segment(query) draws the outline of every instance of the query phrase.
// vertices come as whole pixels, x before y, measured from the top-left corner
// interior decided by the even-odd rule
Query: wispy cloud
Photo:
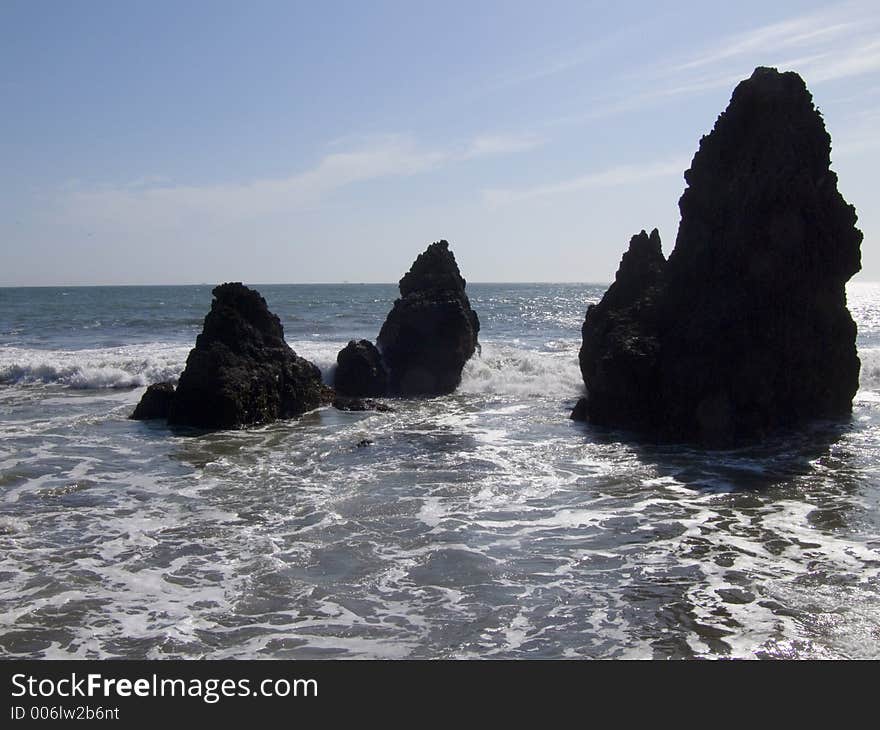
[[[746,55],[774,52],[789,48],[810,46],[837,41],[850,37],[862,27],[857,21],[836,22],[839,9],[835,8],[756,28],[744,33],[728,36],[698,56],[676,66],[676,70],[685,71],[704,67]]]
[[[851,117],[847,135],[841,142],[832,142],[832,159],[836,161],[847,157],[852,158],[871,150],[880,149],[880,138],[877,134],[877,129],[880,129],[880,106],[875,105],[855,113]]]
[[[549,120],[548,126],[582,123],[715,90],[731,88],[760,65],[798,71],[810,86],[880,71],[880,16],[872,2],[855,1],[836,5],[814,12],[711,40],[702,49],[683,57],[668,59],[648,67],[641,67],[621,80],[620,86],[626,89],[626,95],[594,100],[587,111]]]
[[[392,135],[361,140],[360,146],[327,154],[309,169],[278,179],[259,179],[241,183],[194,185],[179,185],[162,178],[145,178],[121,185],[86,187],[80,183],[61,190],[58,200],[61,218],[83,224],[129,230],[145,227],[176,227],[195,220],[220,224],[314,206],[339,189],[355,184],[379,179],[408,177],[427,172],[447,164],[521,152],[542,144],[543,140],[535,135],[498,134],[478,136],[466,142],[441,148],[431,148],[420,145],[410,136]]]
[[[491,208],[495,208],[538,198],[544,198],[584,191],[591,188],[630,185],[657,178],[677,176],[681,176],[690,163],[690,157],[681,157],[648,164],[624,165],[616,166],[570,179],[534,187],[519,189],[488,189],[483,191],[484,202]]]
[[[545,122],[545,126],[552,127],[580,124],[638,110],[652,104],[658,104],[679,97],[687,96],[703,91],[721,88],[729,88],[743,79],[743,73],[732,74],[728,73],[674,83],[669,79],[665,84],[659,84],[647,89],[633,91],[624,97],[611,99],[606,98],[591,104],[589,111],[554,118]]]
[[[526,151],[542,145],[546,141],[543,137],[533,134],[496,134],[478,136],[469,142],[461,155],[461,159],[472,159],[511,154]]]
[[[746,32],[729,35],[716,40],[689,58],[668,64],[657,70],[657,76],[670,80],[681,79],[685,89],[688,85],[695,90],[712,88],[714,80],[721,87],[734,68],[744,75],[757,65],[775,66],[782,69],[799,71],[812,84],[857,75],[876,70],[880,65],[880,18],[873,2],[847,2],[779,22],[754,28]]]
[[[842,53],[830,58],[820,64],[813,64],[807,69],[806,74],[813,83],[817,83],[860,75],[880,70],[880,37],[873,40],[852,46],[846,53]]]
[[[533,62],[531,66],[515,70],[490,85],[491,89],[501,89],[531,82],[574,71],[600,58],[610,49],[629,43],[640,35],[642,28],[637,25],[630,25],[615,32],[606,34],[600,38],[593,38],[578,47],[562,52],[556,52]]]

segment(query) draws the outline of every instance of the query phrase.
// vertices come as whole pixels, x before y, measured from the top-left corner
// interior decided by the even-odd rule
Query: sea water
[[[576,361],[584,312],[606,286],[559,284],[470,284],[467,290],[481,321],[481,352],[467,364],[457,393],[433,399],[390,400],[394,413],[347,413],[325,407],[296,419],[245,430],[189,435],[170,432],[163,423],[127,420],[148,383],[178,377],[211,302],[210,286],[0,289],[0,656],[49,658],[293,658],[880,657],[880,285],[859,283],[848,288],[849,305],[858,324],[862,377],[851,420],[817,423],[737,450],[713,451],[640,442],[627,434],[571,422],[567,414],[584,389]],[[351,338],[374,339],[397,293],[393,285],[257,286],[282,321],[288,343],[331,378],[337,352]]]

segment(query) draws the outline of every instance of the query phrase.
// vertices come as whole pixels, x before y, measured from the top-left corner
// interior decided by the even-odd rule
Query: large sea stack
[[[635,236],[612,285],[600,303],[587,309],[580,360],[588,398],[575,409],[592,422],[650,432],[662,438],[725,445],[814,418],[837,417],[850,413],[861,367],[855,347],[856,327],[846,306],[845,284],[860,268],[861,233],[856,227],[856,212],[837,191],[837,177],[830,169],[830,137],[803,81],[796,73],[760,68],[737,86],[727,109],[718,119],[712,132],[704,137],[685,177],[688,186],[680,200],[681,221],[674,250],[664,262],[657,234]]]
[[[476,350],[478,343],[479,321],[465,292],[465,283],[447,241],[441,240],[432,244],[418,256],[411,268],[399,282],[400,298],[396,300],[381,329],[375,347],[367,341],[351,342],[339,353],[334,385],[339,392],[353,396],[373,396],[386,394],[402,396],[433,396],[452,392],[460,384],[463,366]]]
[[[211,309],[204,321],[204,327],[188,357],[185,369],[167,407],[168,423],[212,429],[238,428],[290,417],[318,407],[322,401],[322,385],[319,368],[299,356],[284,342],[282,323],[268,308],[264,298],[257,292],[239,283],[226,283],[215,288]]]

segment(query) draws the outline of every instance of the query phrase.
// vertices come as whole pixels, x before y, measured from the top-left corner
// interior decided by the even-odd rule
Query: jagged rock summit
[[[238,283],[226,283],[214,288],[211,310],[205,318],[204,327],[188,357],[177,387],[166,406],[168,423],[211,429],[239,428],[297,415],[322,405],[323,395],[320,371],[315,365],[297,355],[284,341],[282,323],[268,308],[265,300],[258,292]]]
[[[479,321],[465,292],[466,284],[446,240],[433,243],[418,257],[399,283],[400,298],[396,300],[379,333],[376,347],[367,341],[351,342],[338,354],[335,388],[349,396],[374,396],[386,394],[404,396],[430,396],[450,393],[460,384],[463,366],[478,347]]]
[[[593,422],[651,432],[661,438],[725,445],[810,419],[847,415],[857,388],[860,365],[855,346],[856,327],[846,306],[845,284],[860,268],[861,233],[856,227],[856,212],[838,193],[836,174],[830,170],[830,138],[803,80],[795,73],[760,67],[734,90],[730,103],[701,144],[685,177],[688,186],[680,200],[681,221],[674,249],[665,263],[656,234],[635,236],[612,285],[600,303],[587,309],[580,360],[588,398],[575,409]]]
[[[417,256],[409,271],[399,280],[399,288],[401,297],[406,297],[412,294],[447,291],[463,294],[466,286],[466,282],[461,275],[456,260],[446,240],[441,240],[428,246],[426,250]]]

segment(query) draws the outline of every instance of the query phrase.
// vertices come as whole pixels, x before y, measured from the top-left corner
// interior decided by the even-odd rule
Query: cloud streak
[[[490,88],[496,90],[545,79],[554,76],[571,72],[599,59],[607,51],[622,44],[629,44],[633,38],[638,37],[641,28],[637,26],[630,26],[598,38],[593,38],[579,47],[570,50],[564,54],[555,54],[552,58],[533,63],[531,67],[522,69],[496,81]]]
[[[583,123],[707,92],[730,88],[749,75],[757,65],[770,66],[799,72],[810,86],[880,71],[880,17],[869,3],[849,2],[804,15],[715,39],[703,49],[685,58],[658,63],[628,76],[619,86],[629,89],[625,96],[594,100],[587,112],[552,119],[546,123],[548,127]]]
[[[669,80],[682,79],[682,88],[691,88],[695,91],[725,85],[732,69],[737,68],[745,76],[757,65],[770,65],[787,70],[797,70],[812,84],[864,74],[880,68],[880,18],[870,4],[849,2],[747,31],[723,37],[685,61],[666,66],[658,75]]]
[[[546,198],[578,192],[593,188],[631,185],[653,179],[676,176],[681,177],[691,162],[689,157],[681,157],[649,164],[621,165],[566,180],[534,187],[521,189],[488,189],[483,191],[484,202],[492,209],[536,199]]]
[[[814,47],[820,44],[851,37],[862,25],[857,21],[836,22],[839,10],[835,8],[830,11],[824,11],[756,28],[744,33],[737,34],[724,38],[707,52],[675,67],[678,72],[701,68],[746,55],[771,52],[797,47]]]
[[[497,134],[478,136],[465,143],[441,149],[424,148],[410,136],[392,135],[365,140],[356,148],[327,154],[310,169],[279,179],[259,179],[243,183],[200,185],[176,185],[163,179],[149,179],[123,185],[85,188],[80,185],[62,192],[58,200],[60,218],[85,225],[122,230],[150,228],[172,228],[196,222],[228,223],[313,207],[338,190],[355,184],[390,178],[405,178],[428,172],[448,164],[522,152],[540,145],[544,140],[534,135]]]

